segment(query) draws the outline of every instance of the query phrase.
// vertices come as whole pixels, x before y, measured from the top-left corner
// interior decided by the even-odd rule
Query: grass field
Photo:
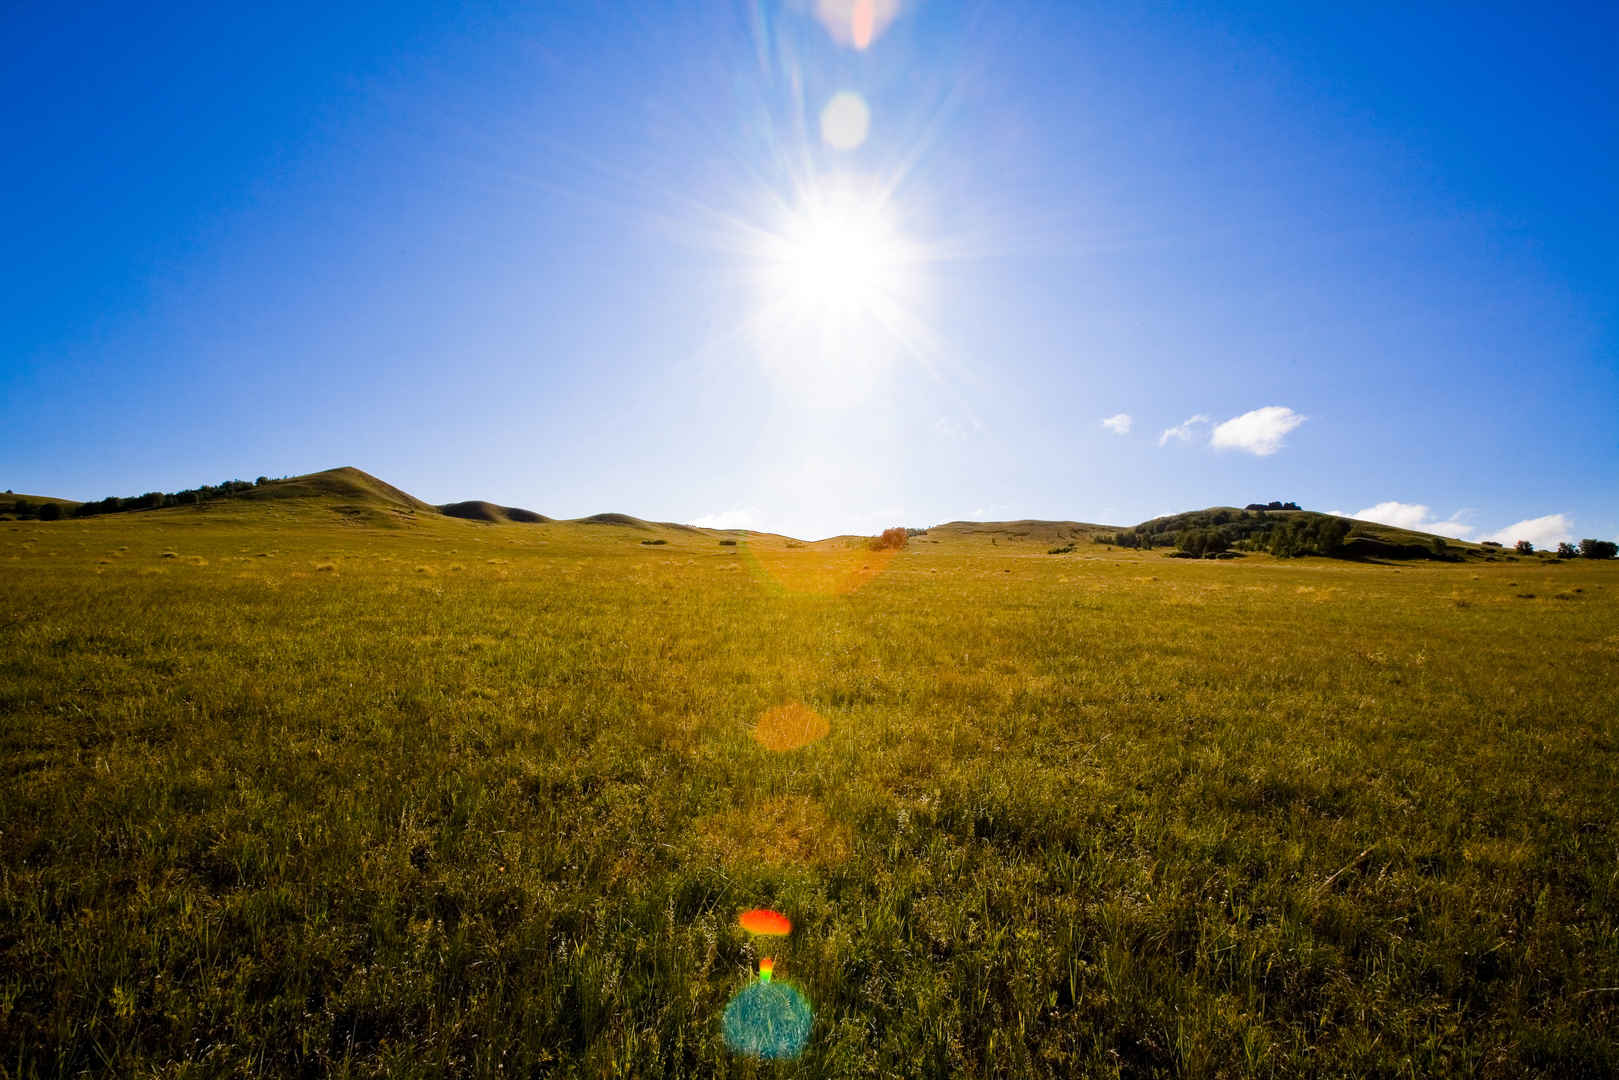
[[[345,509],[318,495],[0,528],[0,1075],[1117,1076],[1608,1076],[1619,1070],[1619,565],[1576,561],[1386,567],[1308,560],[1181,561],[1083,543],[1059,556],[1040,538],[929,534],[895,555],[766,539],[722,547],[723,534],[614,524],[500,524]],[[783,911],[796,925],[775,953],[777,979],[800,987],[815,1013],[804,1056],[775,1064],[732,1055],[720,1031],[726,1001],[754,978],[761,952],[735,920],[755,906]],[[765,717],[783,708],[811,742],[792,745]]]

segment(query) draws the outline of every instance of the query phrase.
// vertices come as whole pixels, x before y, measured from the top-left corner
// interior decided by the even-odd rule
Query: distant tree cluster
[[[109,497],[98,501],[81,504],[72,511],[74,517],[85,517],[114,513],[188,505],[196,505],[219,498],[228,497],[253,488],[256,484],[234,478],[215,485],[207,485],[171,493],[149,492],[139,496],[125,498]]]
[[[1614,542],[1591,538],[1582,539],[1580,546],[1580,554],[1584,557],[1590,559],[1612,559],[1619,555],[1619,546]]]
[[[1118,547],[1134,549],[1144,549],[1149,550],[1154,547],[1153,534],[1144,526],[1138,526],[1131,530],[1117,532],[1111,537],[1099,537],[1099,542],[1104,541]]]
[[[1295,502],[1272,501],[1264,504],[1258,503],[1248,503],[1244,510],[1251,511],[1284,510],[1298,511],[1302,508]]]
[[[43,521],[58,521],[63,515],[63,508],[59,503],[49,502],[35,503],[27,498],[17,498],[10,504],[10,511],[19,519],[35,519]],[[0,503],[0,508],[4,508],[6,504]]]
[[[1289,520],[1270,530],[1266,549],[1273,555],[1281,557],[1294,557],[1307,555],[1336,556],[1342,553],[1344,542],[1350,530],[1349,523],[1337,517],[1323,517],[1310,520]]]
[[[1178,535],[1176,545],[1181,551],[1197,556],[1202,556],[1221,553],[1229,549],[1230,542],[1221,531],[1214,528],[1187,529]]]

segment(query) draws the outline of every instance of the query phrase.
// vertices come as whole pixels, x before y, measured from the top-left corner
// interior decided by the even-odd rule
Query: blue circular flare
[[[806,1045],[813,1022],[810,1006],[802,994],[792,986],[776,981],[759,980],[749,984],[734,996],[722,1016],[725,1041],[734,1052],[767,1059],[797,1058]]]

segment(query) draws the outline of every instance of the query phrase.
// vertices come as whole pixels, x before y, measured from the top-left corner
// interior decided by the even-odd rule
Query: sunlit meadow
[[[1032,537],[935,529],[891,553],[683,529],[339,516],[298,500],[0,526],[0,1075],[1261,1076],[1610,1075],[1619,1064],[1619,883],[1614,700],[1619,700],[1619,567],[1588,562],[1385,566],[1268,558],[1187,562],[1080,541],[1058,556]],[[813,1013],[802,1055],[782,1062],[735,1053],[726,1043],[726,1004],[759,982],[763,956]],[[760,907],[790,917],[790,936],[764,939],[737,921]]]

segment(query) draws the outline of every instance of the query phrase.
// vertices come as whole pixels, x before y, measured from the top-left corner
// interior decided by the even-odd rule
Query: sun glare
[[[881,213],[846,199],[810,207],[794,216],[779,236],[769,273],[773,301],[784,306],[796,319],[837,327],[859,317],[876,313],[899,292],[903,284],[904,249],[900,240]]]

